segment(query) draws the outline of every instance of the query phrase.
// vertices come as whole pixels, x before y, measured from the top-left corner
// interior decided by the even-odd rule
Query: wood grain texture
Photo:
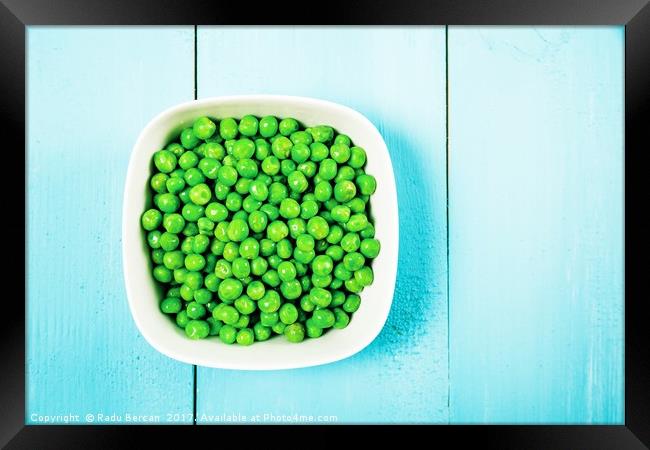
[[[339,422],[447,422],[448,411],[446,251],[445,106],[445,31],[443,27],[375,28],[198,28],[198,97],[252,93],[286,94],[317,97],[345,104],[363,113],[377,126],[387,143],[394,166],[399,200],[400,228],[399,266],[393,306],[387,324],[376,340],[362,352],[346,360],[315,368],[273,372],[243,372],[198,368],[197,418],[201,424],[224,420],[218,416],[240,414],[249,418],[256,414],[290,415],[335,416]]]
[[[623,108],[624,28],[475,28],[449,27],[450,154],[449,158],[450,264],[450,418],[452,423],[623,423]]]
[[[193,99],[193,28],[29,27],[27,35],[28,78],[27,241],[27,423],[39,423],[38,415],[79,415],[82,423],[87,413],[107,415],[116,414],[118,422],[128,422],[126,415],[160,415],[163,422],[167,413],[186,414],[184,422],[192,422],[192,366],[178,363],[156,352],[139,334],[129,312],[123,282],[121,259],[121,216],[123,184],[131,149],[141,129],[159,111],[176,103]]]

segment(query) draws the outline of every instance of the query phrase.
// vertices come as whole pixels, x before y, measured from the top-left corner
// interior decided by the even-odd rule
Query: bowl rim
[[[373,342],[383,329],[392,308],[397,275],[397,266],[399,258],[399,223],[396,186],[393,165],[385,141],[373,123],[365,116],[351,107],[319,98],[288,95],[266,94],[245,94],[241,95],[216,96],[186,101],[168,107],[150,119],[142,129],[132,148],[125,177],[122,204],[122,227],[121,231],[122,241],[122,262],[127,301],[133,319],[139,332],[151,346],[159,352],[173,359],[186,363],[205,367],[238,370],[278,370],[309,367],[340,361],[361,351]],[[138,310],[135,305],[134,282],[129,270],[131,266],[128,256],[133,250],[127,248],[129,241],[125,236],[130,236],[133,216],[128,210],[132,202],[131,197],[136,195],[128,189],[135,174],[134,160],[151,132],[160,122],[166,120],[183,111],[209,105],[231,104],[241,102],[252,102],[285,101],[295,103],[308,104],[313,107],[323,107],[343,112],[357,117],[379,141],[381,151],[386,153],[385,164],[390,175],[388,190],[394,200],[394,218],[392,226],[395,242],[394,260],[388,281],[391,288],[390,298],[387,302],[386,311],[378,325],[360,339],[333,355],[327,354],[311,356],[307,362],[294,364],[277,361],[261,365],[239,363],[206,361],[199,358],[186,355],[170,345],[152,335],[151,330],[143,324]]]

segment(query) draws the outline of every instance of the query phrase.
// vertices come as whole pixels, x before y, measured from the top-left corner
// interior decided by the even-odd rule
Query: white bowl
[[[186,363],[217,368],[252,370],[269,370],[305,367],[337,361],[355,354],[370,344],[383,328],[391,306],[396,276],[398,252],[398,211],[396,190],[392,165],[386,145],[378,131],[368,119],[353,109],[327,101],[303,97],[264,95],[248,95],[210,98],[183,103],[166,110],[151,120],[141,133],[132,151],[128,168],[124,192],[122,234],[124,276],[130,309],[139,331],[156,350],[172,358]],[[158,309],[162,290],[155,282],[151,274],[152,266],[144,232],[140,225],[141,214],[149,207],[148,188],[152,155],[177,136],[182,129],[191,125],[194,119],[204,115],[217,118],[240,117],[246,114],[261,116],[294,117],[308,127],[325,123],[350,136],[354,144],[365,148],[368,157],[366,171],[377,178],[377,189],[371,200],[371,213],[376,227],[376,237],[381,243],[380,255],[373,261],[374,283],[361,293],[361,305],[346,329],[331,330],[318,339],[309,339],[293,345],[280,336],[248,347],[222,344],[216,336],[201,340],[189,340],[178,326]]]

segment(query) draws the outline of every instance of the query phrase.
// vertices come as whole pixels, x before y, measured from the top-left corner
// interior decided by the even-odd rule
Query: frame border
[[[26,165],[25,76],[26,25],[168,25],[172,24],[259,25],[270,19],[280,26],[297,23],[355,25],[517,25],[625,25],[625,192],[633,193],[637,190],[629,188],[643,164],[627,164],[648,147],[644,132],[650,107],[650,0],[499,0],[444,0],[432,3],[425,0],[390,3],[384,0],[359,0],[353,3],[334,0],[314,14],[293,0],[284,1],[282,11],[273,4],[251,7],[243,3],[217,4],[203,0],[166,1],[164,7],[145,0],[117,1],[85,0],[82,7],[74,0],[0,0],[0,84],[5,101],[0,106],[0,117],[10,148],[22,148],[24,152],[5,151],[13,166]],[[650,361],[647,344],[650,340],[642,298],[625,295],[625,425],[533,425],[527,426],[479,425],[419,426],[417,430],[466,443],[474,442],[488,448],[525,448],[529,449],[570,448],[610,449],[647,448],[643,443],[650,445]],[[112,448],[132,445],[136,434],[144,438],[171,439],[171,430],[186,432],[185,426],[41,426],[25,426],[25,305],[5,299],[5,317],[23,318],[18,320],[5,320],[1,330],[0,349],[5,360],[0,388],[0,446],[9,443],[8,448]],[[641,236],[631,231],[625,208],[625,285],[627,294],[640,284],[632,258],[640,256]],[[23,223],[15,220],[8,224],[12,235],[26,237],[27,205],[26,201],[27,175],[24,171]],[[22,292],[13,284],[10,291],[16,298],[27,297],[26,239],[24,246],[13,253],[23,256],[23,274],[25,282]],[[394,432],[387,427],[373,427],[370,432],[377,437]],[[18,211],[20,198],[9,196],[9,209]],[[208,434],[212,427],[195,427],[191,432]],[[322,426],[308,427],[312,436],[326,430]],[[16,271],[15,265],[5,260],[6,274]],[[221,427],[219,434],[227,433],[233,428]],[[11,245],[20,246],[18,239],[13,239]],[[266,425],[265,431],[280,426]],[[628,238],[637,245],[628,247]]]

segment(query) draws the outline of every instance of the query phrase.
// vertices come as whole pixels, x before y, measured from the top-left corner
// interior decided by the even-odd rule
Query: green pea
[[[223,159],[226,154],[224,147],[220,144],[216,142],[209,142],[205,144],[204,151],[204,156],[207,158],[211,158],[220,161]]]
[[[164,193],[158,195],[156,204],[159,210],[165,213],[172,213],[176,211],[180,206],[180,199],[176,196],[170,193]]]
[[[364,149],[360,147],[355,146],[350,149],[350,158],[348,163],[351,167],[356,169],[360,168],[364,166],[366,162],[366,153]]]
[[[253,329],[255,337],[255,340],[260,341],[264,341],[268,340],[271,336],[272,335],[272,331],[270,327],[264,326],[261,322],[257,322],[254,326]]]
[[[283,332],[285,336],[288,341],[294,343],[298,343],[304,340],[305,334],[305,330],[304,326],[300,323],[292,323],[291,325],[287,325]]]
[[[161,232],[157,230],[152,230],[154,231],[150,231],[147,235],[147,240],[148,244],[152,249],[156,249],[161,247],[160,241],[161,233]]]
[[[206,275],[204,282],[205,287],[211,292],[217,292],[219,284],[220,284],[220,278],[215,274],[217,273],[210,273]],[[217,265],[219,261],[215,262],[215,267],[212,271],[216,270],[216,263]]]
[[[158,173],[153,175],[150,181],[150,185],[153,190],[158,193],[163,193],[167,192],[166,183],[169,178],[169,176],[163,173]]]
[[[161,302],[160,307],[161,311],[166,314],[176,314],[181,311],[182,306],[182,302],[179,298],[171,297],[167,297]]]
[[[332,272],[333,268],[333,262],[332,258],[326,255],[317,255],[311,263],[311,267],[314,274],[323,276],[327,275]]]
[[[211,197],[211,191],[209,187],[204,183],[200,183],[192,187],[190,191],[190,199],[194,204],[201,205],[205,205],[210,201]]]
[[[221,137],[225,140],[229,140],[233,139],[237,136],[238,132],[238,126],[236,121],[232,118],[224,118],[219,124],[219,133]]]
[[[185,150],[180,144],[176,142],[171,142],[173,143],[168,144],[166,148],[166,150],[167,150],[173,153],[177,157],[181,155]]]
[[[307,232],[311,235],[317,240],[324,239],[328,235],[329,231],[329,226],[325,219],[319,216],[315,216],[310,219],[307,223]]]
[[[186,149],[191,149],[197,146],[200,140],[191,127],[189,127],[182,130],[180,136],[181,145]]]
[[[283,334],[285,329],[287,326],[287,325],[279,321],[276,323],[271,327],[273,332],[279,335]]]
[[[176,167],[177,161],[177,157],[171,152],[167,150],[160,150],[155,153],[153,159],[155,167],[162,173],[171,173]]]
[[[295,171],[296,171],[296,166],[295,162],[289,159],[285,159],[281,161],[281,168],[280,172],[282,176],[288,177],[288,175]]]
[[[245,259],[240,257],[235,259],[232,263],[232,272],[234,277],[240,279],[245,278],[250,275],[250,265],[249,261]]]
[[[312,274],[311,279],[311,281],[314,287],[321,288],[325,288],[329,287],[333,279],[331,275],[330,274],[324,275]]]
[[[332,294],[327,290],[319,287],[315,287],[310,290],[309,296],[309,300],[315,305],[322,308],[325,308],[329,306],[332,300]]]
[[[342,307],[343,310],[348,313],[353,313],[357,311],[360,305],[361,301],[361,299],[359,295],[355,294],[352,294],[348,295]]]
[[[276,324],[279,320],[279,316],[278,312],[273,312],[269,313],[265,312],[261,312],[260,315],[260,322],[263,326],[270,327],[271,327]]]
[[[247,138],[241,138],[234,143],[232,155],[239,160],[252,158],[255,153],[256,147],[255,143],[251,140]]]
[[[335,322],[335,315],[331,310],[327,309],[317,309],[313,311],[311,319],[314,326],[322,328],[329,328],[333,326]]]
[[[288,261],[284,261],[279,264],[277,271],[279,276],[282,281],[288,281],[296,279],[296,270],[295,266],[292,262]]]
[[[280,172],[281,166],[280,160],[275,156],[267,156],[262,162],[261,167],[263,172],[268,175],[272,176],[277,174]]]
[[[256,303],[251,298],[246,295],[243,295],[234,301],[234,307],[238,310],[240,314],[248,315],[253,313],[257,308]]]
[[[161,223],[163,219],[161,212],[155,209],[150,209],[143,213],[141,220],[142,226],[145,230],[150,231],[156,229]]]
[[[326,249],[326,253],[324,253],[328,256],[335,262],[341,261],[345,254],[344,250],[339,246],[337,245],[332,245]]]
[[[235,185],[238,176],[238,172],[235,168],[231,166],[224,165],[219,168],[217,178],[221,184],[229,187]]]
[[[239,133],[244,136],[249,136],[249,137],[257,135],[258,127],[259,123],[256,117],[252,115],[244,115],[240,121],[238,129]]]
[[[233,344],[236,340],[237,332],[236,328],[231,325],[226,324],[221,327],[219,331],[219,337],[222,342],[226,344]]]
[[[328,181],[334,179],[337,173],[337,163],[333,159],[327,158],[320,162],[319,168],[318,175],[322,180]]]
[[[184,329],[189,321],[190,320],[187,315],[187,311],[183,310],[176,315],[176,320],[175,318],[176,323],[179,327]]]
[[[198,289],[202,286],[203,282],[203,278],[201,274],[197,272],[193,272],[191,271],[186,274],[184,283],[194,290]]]
[[[196,168],[191,168],[186,171],[184,175],[184,179],[189,187],[195,186],[199,184],[204,182],[206,179],[202,172]]]
[[[369,222],[367,216],[364,214],[353,214],[350,218],[346,225],[347,229],[350,231],[355,232],[363,230],[367,226]]]
[[[311,161],[307,161],[302,163],[301,164],[300,162],[296,168],[296,170],[300,172],[307,178],[311,178],[315,176],[317,170],[317,166],[315,162]]]
[[[311,218],[315,216],[318,212],[318,203],[313,200],[302,201],[301,208],[301,212],[300,217],[306,220]]]
[[[214,222],[219,222],[223,221],[227,219],[229,213],[227,209],[223,204],[216,202],[212,202],[205,206],[204,213],[206,218]]]
[[[312,137],[308,132],[304,131],[294,131],[290,136],[290,138],[294,144],[301,144],[308,145],[312,143],[313,142],[313,138]]]
[[[288,197],[288,191],[287,186],[278,182],[275,182],[270,185],[269,190],[269,195],[268,199],[269,203],[274,204],[272,205],[280,204],[282,200]]]
[[[273,205],[269,204],[264,204],[260,207],[260,211],[264,212],[267,216],[270,221],[273,221],[279,218],[279,208]]]
[[[315,184],[314,190],[314,194],[317,201],[324,202],[329,200],[332,195],[333,190],[329,182],[325,181],[321,181]]]
[[[259,180],[254,180],[249,186],[249,192],[252,197],[256,200],[260,201],[264,201],[268,198],[269,192],[268,186],[264,182]]]
[[[277,243],[269,239],[262,239],[260,242],[260,252],[263,256],[267,257],[273,255],[274,253],[275,255]]]
[[[214,190],[216,199],[221,201],[225,200],[227,196],[230,191],[230,187],[218,181],[215,185]]]
[[[215,336],[219,334],[220,330],[223,325],[222,322],[221,322],[217,320],[212,317],[208,317],[206,320],[210,328],[209,329],[209,336]]]
[[[151,258],[154,264],[159,265],[163,264],[163,258],[165,253],[164,250],[160,249],[154,249],[151,253]]]
[[[308,337],[313,338],[317,338],[321,337],[324,331],[321,327],[315,325],[312,319],[308,319],[305,323],[306,332]]]
[[[285,118],[280,121],[279,126],[279,131],[282,136],[289,136],[294,132],[298,131],[299,127],[299,123],[293,118]]]
[[[163,257],[163,266],[169,270],[174,270],[183,267],[183,256],[182,252],[178,251],[171,251],[165,253]]]
[[[279,255],[275,254],[274,255],[270,255],[267,259],[267,260],[269,264],[272,268],[277,270],[277,269],[279,265],[283,260]]]
[[[218,160],[210,157],[204,157],[199,161],[198,168],[205,177],[211,180],[217,179],[218,175],[218,171],[221,166]]]
[[[199,161],[199,159],[196,153],[192,151],[187,151],[181,155],[178,160],[178,165],[183,169],[187,171],[188,169],[196,167]]]
[[[330,148],[330,155],[333,160],[340,164],[342,164],[348,161],[351,155],[350,147],[344,143],[338,142],[340,143],[335,142]]]
[[[243,203],[242,198],[240,194],[236,192],[232,192],[227,195],[225,202],[225,205],[228,210],[234,212],[238,212],[241,208]]]
[[[281,201],[279,210],[281,216],[288,219],[297,218],[300,214],[300,204],[295,200],[290,198],[286,198]]]
[[[180,245],[180,241],[177,235],[169,232],[165,232],[160,235],[160,239],[159,244],[161,248],[167,252],[174,250]]]
[[[359,284],[355,278],[351,278],[351,279],[345,281],[344,284],[345,288],[350,292],[356,294],[361,293],[364,287],[360,284]]]
[[[333,137],[334,131],[331,127],[322,125],[321,126],[317,126],[309,128],[305,130],[311,134],[315,142],[322,143],[330,141]]]
[[[239,321],[240,314],[235,307],[228,305],[224,305],[213,310],[213,317],[218,320],[220,320],[226,324],[233,325]]]
[[[238,332],[236,336],[236,340],[239,345],[245,346],[252,345],[254,341],[254,333],[252,329],[248,328],[241,328]]]
[[[255,151],[255,158],[260,161],[264,159],[269,156],[271,152],[271,148],[269,143],[264,139],[255,139],[256,150]]]
[[[303,311],[308,312],[312,312],[315,308],[315,307],[314,303],[310,300],[309,295],[304,295],[306,296],[301,297],[300,303],[300,307]]]
[[[291,151],[293,144],[289,139],[283,136],[280,136],[272,142],[271,146],[271,150],[273,154],[277,159],[281,160],[286,159],[290,157]]]
[[[267,271],[268,267],[268,262],[262,257],[257,257],[251,261],[251,272],[252,274],[257,276],[261,276]]]
[[[227,234],[228,238],[232,241],[240,242],[244,240],[248,236],[249,232],[249,228],[247,222],[241,219],[235,219],[229,223],[227,230]]]
[[[340,223],[345,223],[349,220],[351,215],[351,211],[349,207],[344,205],[337,205],[331,209],[332,219]]]
[[[348,180],[343,180],[335,184],[334,191],[334,197],[338,202],[343,203],[348,201],[355,197],[356,193],[356,187],[354,183]]]
[[[265,116],[260,120],[259,125],[259,131],[260,135],[266,138],[273,136],[277,133],[278,129],[278,122],[276,118],[272,116]]]
[[[286,238],[289,233],[288,227],[284,222],[278,221],[273,221],[268,225],[267,230],[267,237],[271,240],[276,243],[285,238]]]
[[[285,324],[289,325],[295,322],[298,318],[298,310],[293,304],[289,303],[284,303],[280,308],[278,312],[280,321]]]
[[[346,299],[346,295],[341,291],[334,291],[332,294],[332,300],[330,304],[330,307],[335,307],[343,305]]]
[[[350,317],[343,309],[339,308],[334,308],[335,322],[333,325],[333,328],[338,329],[342,329],[347,327],[350,321]]]
[[[262,298],[258,302],[258,308],[261,310],[259,311],[268,313],[277,311],[280,307],[281,301],[279,294],[273,290],[267,290]]]
[[[188,317],[191,319],[197,319],[201,318],[206,315],[206,310],[205,306],[199,303],[193,301],[188,304],[186,308]]]
[[[372,195],[376,191],[377,183],[375,178],[371,175],[365,174],[361,174],[356,179],[356,184],[360,193],[363,195]]]
[[[359,249],[360,245],[360,239],[358,233],[350,232],[343,236],[341,240],[340,245],[343,250],[348,253],[355,252]]]
[[[216,262],[214,272],[216,276],[223,280],[224,279],[232,277],[232,267],[230,262],[224,259],[221,259]]]
[[[243,284],[238,280],[230,278],[226,278],[220,283],[218,291],[218,295],[221,300],[225,302],[233,301],[240,296],[243,290]]]
[[[373,283],[374,279],[374,274],[370,266],[365,266],[355,272],[354,273],[354,278],[359,285],[363,287],[369,286]]]
[[[337,183],[344,180],[350,181],[354,180],[356,175],[355,171],[356,170],[351,167],[347,165],[344,165],[340,167],[334,180],[336,184]]]
[[[239,246],[237,243],[233,242],[227,242],[224,247],[223,255],[223,258],[230,262],[235,261],[233,260],[239,256]]]
[[[190,254],[185,256],[185,267],[190,271],[199,271],[205,267],[205,259],[202,255],[196,254]]]
[[[300,297],[302,293],[302,287],[301,282],[295,279],[287,281],[283,281],[280,286],[280,290],[285,299],[294,300]]]
[[[173,178],[169,178],[166,182],[166,190],[173,194],[179,194],[185,187],[185,180],[182,178],[175,177]]]
[[[294,143],[290,153],[292,160],[298,163],[302,163],[306,162],[309,158],[311,154],[310,148],[307,143],[301,142],[296,142],[292,140]]]
[[[311,262],[315,256],[315,251],[313,250],[305,251],[298,249],[300,248],[295,248],[294,251],[294,258],[299,262],[304,263],[302,264],[307,264]]]
[[[362,255],[368,258],[373,259],[377,257],[380,251],[380,243],[377,239],[369,238],[361,241],[360,246],[360,251]]]

